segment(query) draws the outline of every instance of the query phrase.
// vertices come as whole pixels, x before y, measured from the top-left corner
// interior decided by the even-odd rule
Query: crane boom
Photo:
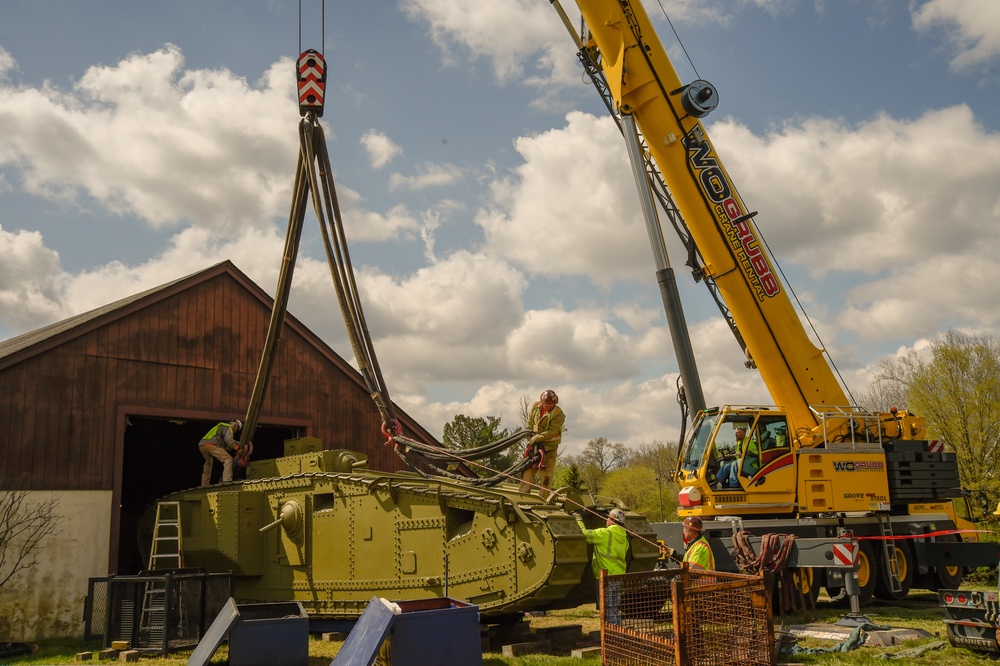
[[[814,345],[804,328],[758,232],[751,213],[736,190],[699,119],[714,108],[717,98],[714,88],[702,80],[686,85],[681,82],[641,3],[628,0],[576,0],[590,33],[586,46],[597,49],[610,92],[621,115],[632,115],[680,210],[684,212],[690,232],[704,263],[700,270],[715,283],[745,341],[748,356],[754,360],[774,402],[787,408],[793,422],[799,427],[817,427],[817,415],[809,406],[844,406],[849,402],[822,350]]]

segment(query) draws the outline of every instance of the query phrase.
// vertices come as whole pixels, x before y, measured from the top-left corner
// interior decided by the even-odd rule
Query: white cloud
[[[420,224],[417,218],[403,205],[395,205],[385,213],[365,209],[352,205],[348,208],[348,204],[361,202],[356,201],[352,202],[353,197],[344,195],[351,191],[347,188],[337,187],[344,208],[343,214],[345,230],[349,243],[378,242],[392,239],[411,238],[418,231]]]
[[[911,6],[913,23],[917,30],[926,32],[936,27],[942,27],[955,52],[950,64],[954,70],[963,70],[988,64],[1000,54],[1000,5],[994,0],[931,0],[917,6]]]
[[[385,166],[397,157],[403,154],[403,149],[383,133],[373,130],[369,130],[362,135],[360,142],[367,154],[373,169],[380,169]]]
[[[639,371],[638,363],[632,352],[630,339],[618,331],[607,321],[604,313],[585,310],[568,311],[549,309],[528,312],[521,327],[510,335],[506,345],[506,353],[510,361],[514,375],[563,382],[581,382],[622,379],[637,375]]]
[[[953,321],[970,320],[985,326],[997,326],[997,297],[983,287],[984,276],[998,272],[994,249],[1000,241],[1000,136],[981,127],[968,107],[960,105],[906,120],[882,116],[854,127],[832,120],[810,119],[758,137],[730,119],[717,122],[708,129],[751,210],[765,211],[755,220],[779,260],[804,265],[818,278],[849,275],[860,283],[849,290],[838,324],[869,341],[884,338],[903,340],[913,335],[928,335]]]
[[[27,191],[39,197],[85,202],[87,196],[119,215],[137,215],[155,227],[193,222],[222,231],[270,224],[272,216],[288,209],[297,145],[288,117],[295,102],[289,61],[276,62],[255,87],[226,70],[183,70],[184,60],[179,48],[169,45],[151,54],[133,54],[112,66],[92,66],[70,91],[48,85],[37,88],[0,86],[0,135],[6,137],[0,150],[0,165],[19,168]]]
[[[461,251],[434,265],[423,268],[399,281],[388,275],[364,271],[361,278],[366,303],[371,305],[372,315],[368,322],[383,335],[416,334],[428,337],[445,346],[465,342],[492,344],[503,340],[504,332],[522,319],[521,300],[526,284],[522,275],[514,269],[484,255]]]
[[[647,279],[654,269],[623,140],[611,118],[573,112],[566,116],[566,126],[536,135],[519,137],[514,145],[524,161],[510,176],[493,184],[493,205],[477,213],[476,222],[485,230],[487,249],[503,254],[529,272],[545,275],[580,275],[606,287],[621,278]]]
[[[1000,275],[1000,261],[994,255],[995,242],[963,256],[930,256],[922,261],[892,272],[883,278],[857,286],[849,292],[850,304],[841,314],[839,325],[858,334],[862,339],[870,342],[883,339],[904,340],[917,336],[930,336],[964,322],[986,330],[1000,330],[1000,291],[992,287],[992,276]]]
[[[397,173],[390,175],[389,184],[391,190],[404,189],[414,191],[422,190],[427,188],[453,185],[463,177],[462,171],[459,167],[449,164],[440,164],[424,163],[419,166],[417,176],[408,176]]]
[[[491,61],[495,76],[502,82],[524,77],[524,62],[534,59],[540,45],[550,44],[558,39],[560,44],[571,43],[555,12],[549,4],[525,0],[506,0],[502,2],[484,2],[480,0],[402,0],[401,9],[413,20],[426,25],[432,38],[439,48],[447,64],[453,67],[466,64],[468,53],[474,58],[485,57]],[[546,56],[529,75],[537,74],[548,78],[547,67],[552,63],[546,47]]]
[[[640,307],[633,303],[616,304],[613,308],[613,312],[615,316],[623,321],[634,330],[644,330],[658,323],[662,323],[663,317],[663,312],[662,308],[646,308]]]
[[[3,81],[7,76],[9,72],[15,70],[18,65],[12,55],[0,45],[0,81]]]
[[[0,225],[0,320],[16,333],[35,328],[71,314],[65,302],[64,292],[65,284],[58,254],[45,246],[42,236],[39,232],[21,230],[14,232],[5,231]]]

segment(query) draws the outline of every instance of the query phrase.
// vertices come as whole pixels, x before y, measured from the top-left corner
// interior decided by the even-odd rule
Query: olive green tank
[[[572,512],[585,505],[587,527],[604,526],[600,513],[618,506],[610,500],[560,490],[549,500],[519,492],[516,484],[506,483],[490,488],[411,473],[382,473],[369,470],[363,453],[326,449],[249,463],[245,480],[181,491],[160,499],[180,502],[182,566],[233,573],[235,599],[239,604],[298,600],[312,617],[354,618],[362,614],[373,595],[396,601],[447,596],[479,606],[480,615],[491,616],[524,611],[574,607],[595,598],[587,544]],[[658,556],[655,534],[642,516],[626,511],[626,528],[641,538],[632,538],[629,571],[652,570]],[[155,503],[146,514],[147,526],[153,519]]]

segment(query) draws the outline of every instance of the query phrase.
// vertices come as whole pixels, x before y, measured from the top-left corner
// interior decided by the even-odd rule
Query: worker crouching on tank
[[[228,422],[219,422],[202,437],[199,443],[199,450],[205,461],[202,469],[201,486],[209,486],[213,464],[213,460],[217,460],[223,464],[222,483],[233,481],[233,458],[229,452],[238,452],[240,443],[234,439],[234,434],[242,429],[242,423],[238,418]]]

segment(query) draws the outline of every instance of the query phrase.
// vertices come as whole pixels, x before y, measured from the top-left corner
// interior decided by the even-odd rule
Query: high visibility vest
[[[232,425],[227,422],[220,422],[208,431],[202,438],[201,442],[209,442],[215,445],[227,448],[225,432],[220,432],[220,428],[225,428],[230,429],[230,438],[232,438]]]
[[[541,402],[535,402],[532,407],[527,424],[528,429],[536,433],[543,433],[554,430],[555,434],[551,435],[541,443],[547,445],[547,451],[552,446],[558,445],[561,441],[561,437],[565,420],[565,414],[561,408],[555,406],[543,416],[541,414]]]
[[[601,570],[607,570],[610,575],[622,574],[626,572],[629,543],[627,532],[623,527],[617,525],[589,530],[584,528],[583,522],[578,520],[587,542],[593,545],[593,551],[592,568],[595,578],[599,578]]]
[[[697,568],[708,570],[715,570],[715,566],[714,555],[705,537],[701,536],[690,544],[684,556],[683,561],[687,562]]]
[[[747,462],[754,471],[759,470],[760,454],[758,442],[755,439],[747,437],[741,442],[737,442],[737,449],[736,453],[737,457],[741,457],[745,450],[747,453]]]

